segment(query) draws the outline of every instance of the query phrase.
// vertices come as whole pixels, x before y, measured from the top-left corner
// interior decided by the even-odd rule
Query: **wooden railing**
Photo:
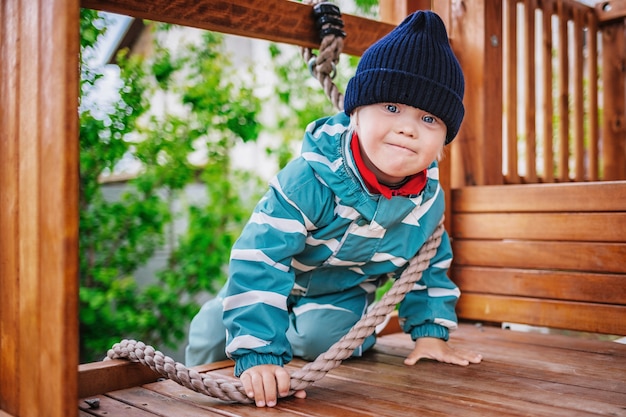
[[[624,162],[624,155],[610,151],[613,147],[609,143],[615,140],[601,124],[610,124],[601,104],[605,92],[619,86],[607,83],[612,79],[603,73],[603,52],[608,55],[615,45],[604,44],[596,9],[573,1],[559,0],[504,0],[503,9],[503,174],[505,183],[523,183],[585,181],[623,178],[621,174],[608,168]]]
[[[451,188],[479,185],[495,185],[511,183],[543,183],[626,179],[626,31],[624,23],[626,1],[620,0],[601,2],[594,8],[572,0],[514,0],[484,1],[477,0],[452,4],[452,43],[466,75],[466,92],[464,102],[468,110],[458,140],[451,146]]]

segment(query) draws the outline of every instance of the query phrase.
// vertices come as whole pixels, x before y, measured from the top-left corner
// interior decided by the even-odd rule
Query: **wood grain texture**
[[[169,380],[101,394],[101,410],[88,410],[81,401],[79,406],[93,415],[110,416],[119,410],[128,410],[128,415],[145,416],[150,415],[191,417],[216,416],[244,417],[265,414],[281,416],[360,416],[405,417],[409,415],[486,417],[539,415],[548,417],[604,415],[623,416],[626,405],[626,382],[623,378],[626,368],[626,346],[611,342],[583,339],[564,336],[514,332],[490,327],[461,324],[458,330],[451,333],[449,344],[456,348],[482,352],[484,359],[481,364],[463,367],[422,360],[414,366],[406,366],[402,362],[415,345],[408,335],[399,333],[379,337],[375,347],[362,357],[347,360],[308,389],[306,399],[283,398],[273,409],[258,409],[252,405],[229,404],[189,390]],[[233,368],[220,365],[206,370],[213,378],[232,379]],[[296,359],[286,366],[289,371],[302,367],[306,362]]]
[[[545,269],[533,269],[463,266],[453,266],[452,275],[456,284],[465,292],[528,297],[599,303],[626,305],[626,275],[601,273],[564,271]]]
[[[465,87],[464,104],[467,111],[458,136],[452,144],[452,160],[460,175],[453,175],[452,187],[482,185],[502,184],[502,117],[491,117],[502,114],[503,100],[502,48],[491,47],[491,37],[502,40],[502,2],[478,0],[466,4],[454,3],[452,12],[453,20],[451,31],[454,35],[453,49],[462,67],[465,78]],[[480,109],[480,111],[469,111],[469,109]],[[488,75],[484,68],[490,68]]]
[[[605,23],[617,20],[622,19],[626,16],[626,1],[622,0],[614,0],[612,1],[598,2],[595,7],[595,11],[599,21]]]
[[[451,276],[462,292],[457,311],[459,318],[500,322],[506,321],[543,326],[604,333],[626,334],[626,181],[596,183],[520,185],[462,188],[453,191],[452,228],[451,233],[454,258]]]
[[[81,364],[78,369],[78,397],[83,398],[107,392],[112,390],[132,387],[156,381],[160,376],[149,368],[140,364],[121,360],[111,360],[86,364]]]
[[[320,43],[319,34],[311,14],[313,7],[299,2],[280,0],[257,1],[253,0],[221,0],[209,1],[181,0],[156,0],[147,2],[142,0],[82,0],[82,7],[117,13],[140,18],[177,24],[230,34],[262,39],[313,48],[319,48]],[[366,48],[392,30],[394,25],[388,24],[343,13],[344,30],[347,34],[343,50],[346,54],[361,55]]]
[[[626,181],[613,181],[609,182],[513,185],[480,187],[466,187],[453,190],[452,202],[453,206],[453,213],[468,212],[590,212],[598,211],[603,212],[626,212]]]
[[[465,319],[492,322],[513,322],[539,326],[615,335],[621,335],[626,334],[626,305],[616,305],[592,303],[584,303],[510,296],[500,296],[465,292],[457,304],[457,314]]]
[[[0,5],[0,75],[0,99],[3,103],[0,107],[0,187],[0,279],[0,352],[0,409],[10,414],[17,414],[19,401],[19,387],[16,383],[19,370],[17,353],[19,348],[19,281],[14,278],[18,276],[18,248],[16,244],[18,236],[17,220],[19,207],[18,192],[18,141],[9,139],[17,137],[18,127],[18,57],[14,51],[18,50],[19,29],[20,21],[17,1],[2,1]]]
[[[0,149],[0,179],[2,206],[0,217],[0,291],[1,295],[0,324],[2,335],[0,346],[0,408],[10,414],[23,415],[73,416],[78,412],[73,404],[77,388],[78,342],[77,276],[78,180],[78,124],[77,115],[78,93],[78,2],[74,0],[19,1],[7,0],[0,5],[0,52],[2,61],[0,127],[2,138]]]
[[[606,24],[602,28],[602,42],[603,46],[602,57],[602,79],[603,85],[611,86],[611,94],[602,94],[603,117],[604,121],[602,131],[603,140],[602,155],[604,161],[605,179],[610,180],[626,179],[626,143],[624,139],[626,135],[626,76],[624,72],[624,62],[626,62],[626,26],[621,20]],[[622,0],[622,14],[624,8]]]
[[[456,237],[462,239],[505,239],[557,241],[619,242],[626,243],[626,212],[622,213],[559,213],[553,212],[551,213],[498,213],[468,214],[458,213],[453,216],[452,225]]]

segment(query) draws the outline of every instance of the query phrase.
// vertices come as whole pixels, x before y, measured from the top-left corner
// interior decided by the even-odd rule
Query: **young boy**
[[[311,361],[342,337],[364,315],[377,287],[389,278],[398,278],[437,226],[444,212],[444,197],[438,181],[437,160],[445,145],[455,138],[464,115],[464,77],[450,46],[444,24],[435,13],[419,11],[406,18],[402,23],[363,54],[354,77],[349,82],[345,93],[344,112],[311,123],[306,130],[301,156],[286,166],[271,182],[269,190],[260,201],[232,251],[228,282],[218,296],[204,305],[191,324],[186,360],[189,366],[230,358],[235,359],[235,373],[258,407],[271,406],[289,391],[290,377],[283,367],[295,355]],[[437,252],[421,279],[398,307],[403,328],[415,341],[415,347],[404,362],[413,366],[421,357],[461,365],[481,362],[480,354],[453,349],[447,343],[449,332],[457,327],[455,307],[460,291],[446,276],[453,255],[445,233]],[[358,357],[376,341],[372,335],[353,354]],[[305,398],[304,390],[294,395]]]

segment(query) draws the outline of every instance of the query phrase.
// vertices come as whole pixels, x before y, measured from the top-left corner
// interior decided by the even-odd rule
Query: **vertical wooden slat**
[[[507,175],[506,179],[508,183],[520,183],[518,168],[517,123],[517,105],[518,101],[517,86],[517,64],[518,60],[517,51],[517,0],[508,0],[506,3],[506,23],[507,31],[506,52],[507,50],[506,61],[507,81],[506,86],[507,132],[506,136],[507,148],[507,156],[506,161],[507,171]]]
[[[77,298],[78,236],[78,122],[77,118],[78,88],[78,0],[41,0],[35,1],[5,0],[0,3],[0,99],[3,103],[0,107],[0,315],[0,411],[17,416],[77,416],[78,318]]]
[[[626,178],[626,129],[626,84],[624,72],[624,68],[626,61],[626,27],[623,22],[619,21],[607,24],[602,27],[603,40],[602,61],[604,91],[603,100],[604,119],[603,124],[603,154],[605,180],[614,180]]]
[[[584,124],[585,119],[584,110],[584,104],[585,98],[583,92],[584,85],[583,74],[584,65],[583,48],[583,37],[584,31],[582,10],[577,8],[572,12],[574,13],[573,20],[573,49],[574,53],[573,74],[573,133],[575,164],[575,168],[574,177],[576,181],[585,181],[585,167]]]
[[[526,132],[526,153],[525,157],[526,165],[526,182],[533,183],[537,181],[536,168],[536,90],[535,73],[536,69],[535,50],[535,10],[536,6],[534,0],[525,0],[525,46],[526,50],[525,75],[526,104],[525,108],[526,120],[525,126]]]
[[[544,1],[542,9],[542,35],[543,39],[542,56],[543,68],[542,66],[543,82],[543,111],[544,115],[543,122],[543,150],[544,154],[543,161],[543,182],[550,183],[554,181],[554,164],[553,141],[553,85],[552,56],[553,44],[552,25],[553,1]]]
[[[587,43],[588,58],[587,61],[587,71],[589,80],[587,89],[588,99],[587,115],[589,127],[589,150],[588,154],[589,162],[589,181],[597,181],[599,178],[599,157],[598,146],[599,142],[598,99],[598,44],[597,40],[598,34],[597,20],[594,13],[587,13],[586,18],[588,32]]]
[[[558,0],[557,8],[559,31],[558,29],[559,36],[558,51],[559,63],[558,108],[559,123],[558,127],[559,143],[559,151],[558,176],[559,180],[564,182],[569,181],[569,108],[568,100],[569,95],[569,68],[568,39],[568,20],[564,3],[562,0]]]
[[[446,146],[443,160],[439,162],[439,180],[444,193],[445,200],[444,225],[446,230],[450,235],[452,226],[452,194],[451,190],[452,186],[452,172],[453,170],[451,154],[451,145]],[[455,28],[452,20],[450,2],[437,2],[432,4],[432,10],[442,18],[447,29],[451,44],[454,45]]]
[[[8,2],[2,1],[0,5],[0,166],[0,343],[0,409],[12,414],[18,413],[19,393],[17,383],[19,370],[17,361],[19,344],[19,307],[17,295],[19,290],[18,273],[18,252],[17,243],[18,230],[16,222],[18,217],[17,185],[18,149],[15,139],[18,129],[17,122],[18,64],[15,52],[19,47],[19,26],[20,22],[18,8],[19,4],[15,1]]]

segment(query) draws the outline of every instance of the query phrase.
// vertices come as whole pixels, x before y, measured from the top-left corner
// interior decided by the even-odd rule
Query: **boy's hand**
[[[257,407],[274,407],[277,403],[277,398],[288,396],[290,389],[290,374],[283,368],[276,365],[260,365],[248,369],[241,374],[240,379],[249,398],[254,399],[255,403]],[[306,398],[306,393],[303,389],[294,393],[294,396],[298,398]]]
[[[480,363],[482,360],[482,355],[470,351],[452,348],[443,340],[436,338],[424,337],[416,340],[415,347],[404,361],[405,365],[413,365],[423,358],[435,360],[441,362],[454,364],[463,366],[467,366],[471,363]]]

